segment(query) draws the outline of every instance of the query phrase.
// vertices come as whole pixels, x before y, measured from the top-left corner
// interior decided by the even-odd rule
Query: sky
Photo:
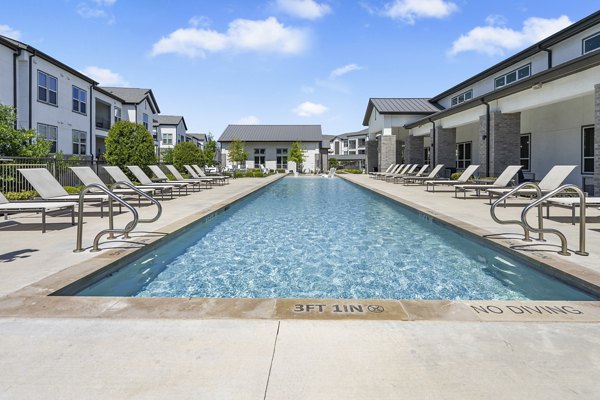
[[[324,134],[334,135],[360,130],[369,97],[432,97],[519,51],[598,10],[600,3],[596,0],[501,0],[196,0],[20,0],[3,2],[0,17],[0,35],[13,37],[38,49],[107,86],[152,88],[162,114],[184,116],[189,133],[211,133],[217,139],[229,124],[321,124]]]

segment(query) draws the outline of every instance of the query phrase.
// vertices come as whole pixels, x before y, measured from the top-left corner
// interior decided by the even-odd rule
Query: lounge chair
[[[182,183],[189,183],[192,187],[197,187],[199,192],[201,189],[200,184],[204,183],[205,188],[209,188],[207,182],[203,182],[198,180],[192,179],[187,179],[183,178],[179,173],[180,179],[176,177],[175,181],[169,179],[168,177],[161,169],[158,165],[149,165],[149,167],[156,177],[161,180],[161,183],[171,183],[175,182]]]
[[[212,187],[209,185],[215,181],[211,178],[189,178],[187,179],[182,176],[174,165],[168,165],[165,165],[171,174],[175,177],[177,181],[186,182],[191,182],[189,183],[197,182],[200,184],[204,183],[205,184],[204,188],[206,189],[210,189]]]
[[[225,184],[225,180],[219,179],[212,177],[207,176],[203,177],[197,174],[196,170],[194,169],[189,165],[184,165],[184,167],[187,171],[190,176],[195,179],[202,179],[206,180],[209,184],[216,184],[221,185],[221,186]]]
[[[456,185],[454,186],[455,192],[455,199],[459,191],[462,191],[464,194],[464,198],[466,198],[466,194],[468,190],[475,190],[477,198],[479,196],[481,191],[484,190],[500,188],[506,188],[514,177],[522,167],[521,165],[512,165],[505,168],[505,169],[495,181],[484,184],[476,184]]]
[[[151,180],[139,166],[126,166],[134,175],[139,181],[142,185],[149,186],[153,186],[157,184]],[[175,182],[160,182],[157,186],[170,186],[174,188],[178,189],[178,195],[182,196],[181,195],[181,190],[184,189],[187,195],[187,191],[189,184],[184,182],[179,183]]]
[[[393,175],[399,173],[399,172],[404,170],[405,164],[398,164],[389,172],[374,173],[374,177],[375,179],[379,179],[384,178],[389,175]]]
[[[469,165],[463,172],[457,180],[430,180],[425,182],[426,186],[426,190],[429,191],[430,185],[433,193],[435,191],[435,187],[439,185],[442,186],[453,186],[462,184],[468,181],[474,173],[479,167],[479,165]]]
[[[418,166],[418,164],[411,164],[413,165],[409,165],[409,167],[404,169],[404,171],[391,175],[386,175],[385,178],[386,181],[393,181],[395,178],[408,175],[414,175],[414,172]]]
[[[78,167],[69,167],[76,175],[81,182],[86,186],[93,184],[99,185],[109,189],[108,187],[94,171],[90,167],[84,166]],[[123,195],[130,195],[137,196],[138,200],[138,205],[140,201],[140,197],[138,193],[128,188],[116,188],[111,190],[113,193]],[[138,189],[143,192],[150,195],[154,194],[156,190],[148,188],[149,189]]]
[[[134,185],[133,183],[121,169],[117,166],[102,166],[115,182],[126,182],[132,185]],[[148,189],[159,190],[161,194],[161,198],[164,199],[164,194],[169,193],[171,198],[173,198],[173,194],[172,191],[173,187],[164,185],[156,184],[150,185],[135,185],[136,188],[141,189]]]
[[[575,216],[576,208],[580,206],[580,197],[551,197],[545,201],[547,212],[547,218],[550,218],[550,206],[557,206],[571,209],[571,221],[574,226],[575,222]],[[585,199],[586,207],[596,207],[600,206],[600,197],[586,197]]]
[[[214,174],[207,175],[202,168],[195,164],[191,165],[191,166],[195,171],[199,177],[203,177],[204,178],[208,177],[219,180],[222,184],[228,184],[229,182],[229,176]]]
[[[403,180],[404,185],[407,185],[409,183],[413,183],[422,184],[427,181],[435,179],[437,177],[441,170],[444,166],[444,164],[438,164],[429,174],[428,176],[422,177],[423,176],[405,177]]]
[[[417,173],[411,174],[405,174],[397,176],[394,177],[394,183],[398,183],[399,180],[402,180],[406,178],[415,177],[421,177],[424,172],[429,168],[429,164],[426,164],[421,167]]]
[[[538,186],[543,194],[547,193],[559,187],[568,176],[576,167],[575,165],[559,165],[553,167],[538,184]],[[509,192],[514,189],[508,188],[501,188],[499,189],[488,189],[487,191],[489,195],[490,203],[491,205],[493,195],[501,196]],[[532,188],[522,188],[514,196],[526,195],[533,196],[537,196],[537,190]]]
[[[323,174],[320,176],[328,178],[333,178],[335,174],[336,170],[337,169],[333,167],[329,170],[328,174]]]
[[[47,201],[59,202],[63,201],[70,202],[78,202],[80,198],[79,194],[68,194],[62,186],[46,168],[30,168],[25,169],[17,169],[31,185],[41,198]],[[91,202],[100,203],[101,211],[101,216],[103,216],[103,207],[105,202],[108,202],[109,198],[106,194],[92,194],[88,193],[84,195],[84,201]]]
[[[383,172],[369,172],[369,177],[374,178],[375,176],[383,173],[384,174],[390,173],[396,166],[398,164],[393,163]]]
[[[41,212],[42,216],[42,233],[46,233],[46,213],[53,210],[70,209],[71,211],[71,222],[73,226],[75,223],[75,210],[76,202],[61,202],[37,201],[9,202],[4,195],[0,192],[0,215],[4,215],[5,219],[7,219],[9,214],[13,214],[27,212]]]

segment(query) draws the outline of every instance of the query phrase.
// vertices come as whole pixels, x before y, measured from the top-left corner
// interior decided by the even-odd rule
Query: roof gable
[[[373,109],[375,109],[381,114],[404,114],[408,115],[423,114],[428,115],[439,111],[443,108],[426,98],[370,98],[363,121],[363,126],[368,126]]]
[[[230,142],[237,139],[238,140],[254,142],[291,142],[295,141],[308,142],[322,142],[322,133],[320,125],[229,125],[225,130],[219,139],[219,142]]]
[[[122,99],[124,103],[134,104],[138,104],[142,103],[147,98],[152,110],[156,113],[161,113],[158,105],[151,89],[141,88],[113,87],[102,86],[101,88],[106,91],[115,95]]]

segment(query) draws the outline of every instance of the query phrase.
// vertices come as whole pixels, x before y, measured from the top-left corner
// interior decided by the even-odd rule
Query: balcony
[[[104,130],[108,131],[111,127],[111,106],[103,101],[96,99],[95,106],[95,126],[97,129]]]

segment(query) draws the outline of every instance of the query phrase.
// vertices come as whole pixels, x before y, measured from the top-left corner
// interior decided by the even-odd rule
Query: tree
[[[305,160],[305,156],[304,151],[301,146],[301,142],[297,141],[292,144],[288,158],[288,161],[291,161],[296,163],[296,171],[300,170],[301,171],[302,164]]]
[[[105,141],[106,147],[105,158],[109,164],[121,167],[124,171],[128,171],[124,167],[128,165],[136,165],[146,169],[149,164],[154,164],[156,160],[156,156],[154,152],[154,141],[151,134],[142,125],[123,120],[115,123],[110,130]]]
[[[166,164],[173,164],[173,149],[171,148],[167,148],[162,155],[162,161]]]
[[[36,130],[14,129],[17,116],[13,107],[4,105],[0,105],[0,155],[4,156],[25,157],[33,157],[40,158],[48,156],[51,148],[51,143],[43,138],[37,138]]]
[[[178,170],[183,171],[184,169],[183,165],[198,164],[203,161],[203,157],[201,149],[197,147],[194,143],[190,142],[180,142],[174,147],[173,152],[173,163]]]
[[[228,154],[229,160],[239,166],[241,163],[246,161],[248,157],[248,154],[245,149],[244,142],[237,139],[235,139],[228,145]]]
[[[331,158],[327,161],[329,161],[329,167],[332,168],[337,168],[339,165],[339,163],[337,159],[335,158]]]
[[[217,142],[211,138],[213,137],[209,135],[209,138],[204,148],[203,152],[203,156],[204,162],[202,166],[213,165],[214,163],[214,159],[217,152]]]

